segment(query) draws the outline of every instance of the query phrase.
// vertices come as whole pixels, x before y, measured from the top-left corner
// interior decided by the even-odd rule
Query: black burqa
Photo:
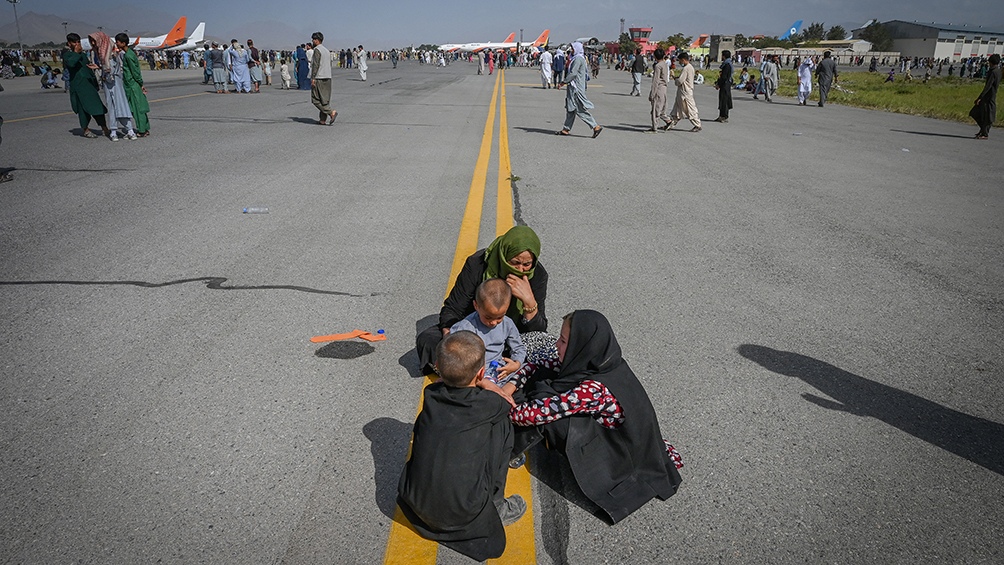
[[[664,500],[674,495],[682,480],[679,473],[667,453],[655,411],[644,388],[621,355],[621,351],[607,319],[600,313],[590,310],[578,310],[571,315],[568,342],[561,369],[557,374],[541,371],[541,378],[528,383],[526,394],[531,399],[542,398],[566,392],[588,379],[603,383],[617,400],[623,411],[625,422],[615,430],[603,427],[591,415],[573,415],[539,427],[551,448],[564,452],[577,483],[585,495],[603,510],[613,523],[620,521],[655,497]]]
[[[999,64],[988,71],[985,86],[978,98],[979,104],[975,105],[971,111],[970,115],[980,127],[980,134],[987,135],[991,126],[996,120],[996,101],[998,90],[1002,76],[1001,66]]]
[[[494,501],[503,499],[509,459],[513,445],[512,425],[509,419],[509,405],[498,394],[475,387],[454,388],[439,382],[428,386],[424,391],[423,408],[415,423],[411,458],[406,464],[399,483],[398,505],[420,535],[438,542],[478,561],[499,557],[504,551],[506,543],[505,533]]]

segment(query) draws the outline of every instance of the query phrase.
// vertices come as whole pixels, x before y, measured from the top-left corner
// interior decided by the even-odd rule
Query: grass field
[[[841,89],[832,88],[827,102],[907,114],[918,115],[967,123],[974,123],[968,114],[976,98],[983,89],[984,81],[947,77],[932,78],[927,84],[923,84],[923,75],[910,82],[903,81],[903,75],[898,72],[894,83],[884,83],[887,73],[845,72],[840,75],[838,84]],[[778,95],[797,97],[797,73],[791,70],[782,70],[780,77]],[[995,127],[1004,127],[1004,113],[999,112]],[[818,101],[818,85],[814,84],[811,100]],[[712,75],[716,74],[713,69],[705,78],[713,80]],[[737,91],[734,96],[741,95]]]

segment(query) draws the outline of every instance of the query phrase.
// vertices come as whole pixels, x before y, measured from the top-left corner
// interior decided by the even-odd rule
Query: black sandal
[[[593,131],[592,137],[595,138],[601,133],[603,129],[602,126],[597,126],[597,128],[594,128]]]
[[[570,136],[570,131],[566,129],[562,129],[562,130],[555,132],[555,135],[564,136]]]

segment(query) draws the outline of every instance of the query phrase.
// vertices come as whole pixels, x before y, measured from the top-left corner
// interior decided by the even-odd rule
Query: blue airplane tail
[[[803,20],[798,20],[792,24],[789,28],[783,35],[778,38],[781,40],[785,40],[790,39],[790,37],[799,33]]]

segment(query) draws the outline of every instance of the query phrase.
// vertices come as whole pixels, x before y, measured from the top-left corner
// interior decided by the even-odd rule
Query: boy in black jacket
[[[447,335],[437,348],[436,369],[442,380],[426,387],[423,408],[414,425],[412,454],[400,478],[398,503],[403,513],[422,536],[439,542],[478,561],[501,556],[506,544],[504,526],[515,522],[525,513],[526,503],[518,494],[504,498],[504,490],[513,444],[513,431],[509,416],[510,404],[500,395],[475,386],[484,376],[485,346],[478,336],[468,331],[460,331]]]

